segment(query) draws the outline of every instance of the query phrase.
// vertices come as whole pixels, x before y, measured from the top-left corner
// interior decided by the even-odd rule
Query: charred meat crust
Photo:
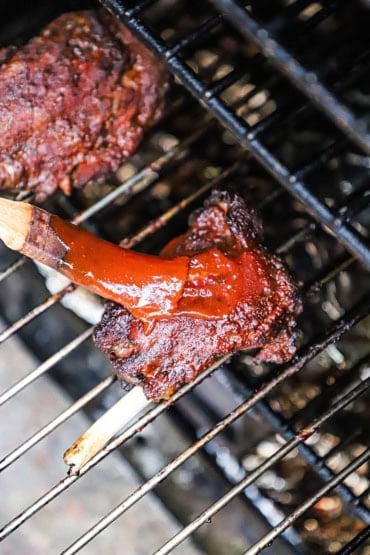
[[[260,280],[261,292],[257,295],[242,295],[234,310],[223,318],[208,319],[196,318],[179,314],[153,322],[149,329],[116,303],[107,303],[103,317],[95,332],[95,340],[98,347],[107,354],[119,378],[127,382],[142,385],[148,398],[156,400],[169,397],[182,384],[192,381],[198,374],[219,357],[237,350],[261,349],[258,356],[260,360],[280,363],[290,359],[295,351],[295,318],[302,308],[292,281],[280,259],[268,253],[260,243],[261,227],[253,211],[247,208],[243,200],[234,193],[215,191],[206,202],[204,207],[192,214],[189,230],[183,235],[170,242],[161,253],[167,256],[189,254],[215,247],[234,257],[246,252],[253,263],[253,268],[249,265],[246,270],[253,270],[253,276]]]
[[[42,201],[59,187],[69,195],[73,187],[80,187],[90,180],[109,176],[134,152],[146,129],[158,121],[162,113],[167,85],[166,73],[154,56],[110,15],[103,10],[66,13],[49,24],[40,34],[18,50],[12,48],[0,50],[0,121],[2,132],[0,138],[0,188],[17,188],[35,191],[37,201]]]

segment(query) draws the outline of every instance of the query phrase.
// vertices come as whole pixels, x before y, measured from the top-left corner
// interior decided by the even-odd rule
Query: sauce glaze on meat
[[[219,357],[237,350],[261,349],[258,355],[259,360],[281,363],[290,359],[295,351],[295,318],[302,308],[292,281],[280,259],[268,253],[261,244],[261,229],[253,211],[248,209],[244,201],[235,193],[214,191],[203,207],[192,215],[188,232],[168,243],[161,255],[169,258],[181,255],[192,257],[199,253],[207,254],[217,249],[226,255],[238,267],[238,298],[227,314],[217,315],[217,306],[227,288],[234,287],[235,275],[223,276],[211,289],[215,304],[215,311],[212,317],[212,298],[205,299],[208,308],[205,312],[199,290],[207,276],[201,272],[190,269],[184,295],[179,302],[177,312],[167,317],[153,320],[150,325],[136,318],[120,305],[108,302],[101,322],[95,329],[95,340],[98,347],[107,354],[120,379],[130,383],[142,385],[148,398],[156,400],[170,397],[179,386],[193,380],[198,374]],[[188,309],[194,297],[193,313]]]
[[[11,48],[0,51],[0,123],[2,132],[0,136],[0,188],[17,188],[34,190],[37,201],[42,201],[59,187],[69,195],[72,187],[81,187],[90,180],[109,176],[134,152],[146,129],[158,121],[162,113],[167,85],[165,72],[153,55],[107,12],[101,10],[66,13],[50,23],[40,34],[18,50]]]

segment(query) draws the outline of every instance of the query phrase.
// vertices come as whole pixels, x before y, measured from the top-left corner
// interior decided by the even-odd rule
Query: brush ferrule
[[[69,249],[58,236],[50,224],[51,214],[37,207],[32,207],[32,211],[31,224],[29,230],[23,249],[24,254],[50,267],[57,269],[65,256]]]

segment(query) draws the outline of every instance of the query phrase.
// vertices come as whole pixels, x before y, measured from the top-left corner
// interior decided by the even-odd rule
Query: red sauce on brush
[[[215,248],[187,256],[164,257],[139,253],[123,248],[101,239],[54,216],[49,221],[53,229],[66,248],[66,254],[57,269],[73,281],[90,289],[103,297],[114,301],[124,306],[137,318],[144,321],[166,317],[172,314],[186,314],[201,318],[221,318],[228,315],[234,309],[242,294],[259,295],[261,286],[254,258],[252,253],[244,253],[238,257],[231,258]],[[249,277],[245,273],[246,263],[249,270]]]

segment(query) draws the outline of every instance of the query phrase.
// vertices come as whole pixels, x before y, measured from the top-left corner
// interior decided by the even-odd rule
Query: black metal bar
[[[145,9],[151,6],[156,0],[141,0],[141,1],[136,3],[136,5],[132,8],[131,9],[131,13],[134,14],[138,14],[144,10]]]
[[[221,15],[216,15],[209,18],[202,23],[194,30],[182,38],[176,40],[173,46],[170,46],[167,52],[168,57],[172,57],[173,55],[177,54],[186,47],[190,44],[194,45],[199,40],[204,40],[204,34],[206,33],[215,27],[220,23],[222,19]]]
[[[342,549],[338,552],[337,551],[337,555],[349,555],[355,551],[358,547],[362,546],[365,542],[370,536],[370,526],[368,526],[365,528]]]
[[[347,140],[344,138],[331,144],[322,151],[319,156],[317,156],[309,162],[304,165],[305,166],[294,173],[300,179],[306,177],[321,166],[328,162],[331,159],[339,155],[344,152],[347,145]]]
[[[183,60],[175,55],[171,55],[163,40],[157,37],[138,19],[131,15],[131,11],[125,9],[123,0],[100,0],[103,5],[122,20],[125,25],[163,59],[166,64],[196,98],[228,128],[231,132],[272,175],[311,212],[320,223],[330,229],[335,235],[366,267],[370,270],[370,250],[366,240],[351,226],[343,222],[339,216],[335,214],[310,191],[305,183],[295,175],[284,165],[261,143],[251,127],[234,113],[221,99],[209,93],[206,86],[201,82],[199,78]]]
[[[306,69],[280,44],[270,35],[267,29],[259,25],[247,11],[234,0],[210,0],[242,34],[260,48],[266,57],[284,74],[313,102],[343,131],[361,148],[370,155],[370,137],[364,121],[355,117],[353,113],[334,96],[319,80],[315,73]]]

